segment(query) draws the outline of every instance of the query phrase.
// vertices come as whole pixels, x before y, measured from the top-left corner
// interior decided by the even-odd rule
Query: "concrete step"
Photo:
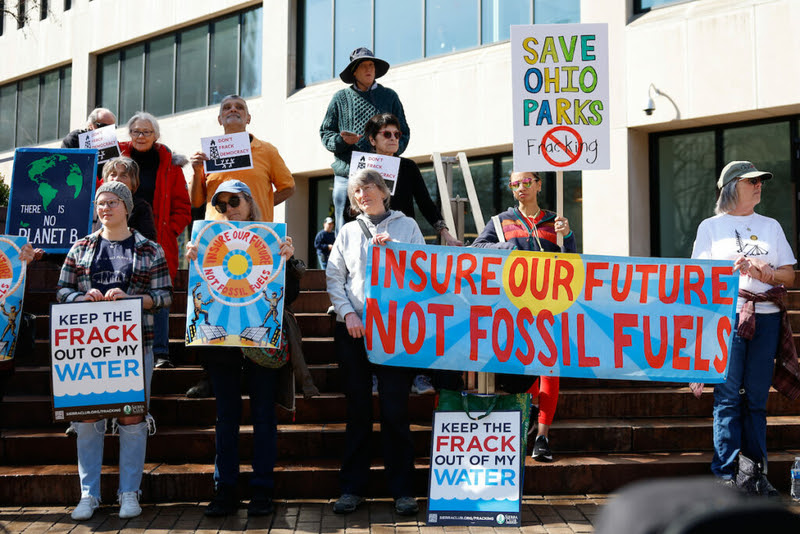
[[[551,448],[558,453],[604,452],[629,453],[673,452],[684,450],[707,451],[712,448],[712,421],[710,417],[698,418],[678,418],[570,419],[555,421],[550,431]],[[2,464],[21,465],[41,463],[67,463],[74,455],[74,440],[63,433],[64,424],[43,428],[18,428],[0,432],[2,447]],[[342,457],[345,441],[345,424],[336,422],[280,424],[278,430],[279,457],[284,460],[315,462],[320,459]],[[148,459],[152,461],[174,462],[179,461],[210,461],[215,455],[214,425],[192,426],[180,420],[177,427],[156,418],[160,431],[148,440]],[[800,416],[770,416],[767,422],[767,443],[778,449],[794,447],[800,442]],[[431,427],[429,423],[411,424],[416,457],[429,454],[431,445]],[[240,432],[240,458],[252,458],[253,428],[245,423]],[[376,423],[373,427],[371,450],[376,457],[380,457],[380,426]],[[116,446],[108,445],[105,456],[107,461],[116,460]],[[116,439],[108,436],[109,443]]]
[[[644,479],[709,474],[711,454],[706,452],[686,451],[682,452],[641,454],[559,454],[552,463],[536,463],[529,456],[526,460],[523,494],[567,494],[610,493],[631,482]],[[54,465],[16,466],[0,466],[0,500],[4,505],[75,504],[80,496],[76,464],[69,463]],[[147,462],[142,483],[143,502],[188,502],[209,500],[212,495],[213,463],[167,463]],[[339,460],[319,460],[313,464],[279,461],[275,470],[275,495],[281,498],[315,498],[328,499],[340,493],[338,478]],[[785,492],[788,487],[788,471],[799,449],[782,450],[770,450],[770,480],[777,489]],[[103,502],[114,502],[118,481],[118,470],[115,465],[103,466],[101,485]],[[416,497],[427,496],[430,459],[422,457],[415,462],[414,491]],[[369,497],[388,497],[383,466],[379,462],[373,462],[368,490]],[[239,489],[240,495],[247,496],[247,485],[251,472],[249,465],[242,465]]]

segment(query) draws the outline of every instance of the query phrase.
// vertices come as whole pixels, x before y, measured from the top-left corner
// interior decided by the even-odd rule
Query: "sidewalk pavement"
[[[593,532],[593,524],[601,507],[608,499],[608,495],[570,495],[566,496],[524,496],[521,528],[457,527],[428,527],[425,523],[425,500],[420,500],[420,513],[415,517],[403,517],[395,515],[393,503],[390,499],[377,499],[366,502],[355,513],[343,516],[332,513],[332,501],[326,500],[277,501],[276,513],[271,516],[249,519],[244,506],[237,515],[224,518],[207,518],[202,515],[206,503],[142,504],[143,512],[139,517],[122,521],[118,515],[118,505],[103,505],[89,522],[74,522],[70,517],[71,507],[56,506],[14,507],[0,507],[0,533],[83,533],[92,532],[132,534],[142,532],[163,534],[192,533],[204,534],[248,531],[256,533],[287,534],[443,534],[448,533],[481,534],[568,534]]]

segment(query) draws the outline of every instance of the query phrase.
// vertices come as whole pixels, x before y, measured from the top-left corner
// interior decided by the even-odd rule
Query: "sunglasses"
[[[378,135],[382,135],[385,139],[390,139],[393,137],[398,140],[401,138],[403,132],[397,131],[392,132],[387,130],[383,130],[383,131],[378,132]]]
[[[239,206],[242,202],[242,198],[238,196],[232,196],[226,201],[217,201],[215,208],[218,212],[222,214],[226,213],[228,206],[235,208]]]
[[[97,121],[92,124],[97,128],[101,128],[109,125],[104,123]]]
[[[754,186],[760,183],[763,183],[764,180],[761,178],[743,178],[745,179],[741,179],[738,181],[743,181],[748,183]]]
[[[512,190],[516,190],[522,187],[526,188],[530,188],[534,182],[540,181],[540,179],[536,178],[534,179],[528,179],[510,182],[509,183],[509,188]]]

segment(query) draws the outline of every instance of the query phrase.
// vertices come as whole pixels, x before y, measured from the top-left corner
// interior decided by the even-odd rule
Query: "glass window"
[[[262,27],[263,11],[261,7],[245,12],[242,16],[241,43],[241,70],[239,94],[244,97],[256,96],[261,94],[262,78]]]
[[[185,30],[102,55],[98,57],[97,104],[115,111],[122,121],[134,111],[143,109],[157,116],[217,104],[226,94],[237,93],[246,97],[260,95],[262,80],[262,8],[259,7],[210,21]],[[123,81],[121,89],[116,87],[116,71],[120,71],[123,79],[133,80],[138,67],[139,86],[135,87]]]
[[[17,97],[16,84],[10,84],[0,88],[0,151],[9,150],[15,146],[16,100]]]
[[[376,56],[387,61],[393,65],[415,60],[423,56],[423,42],[422,35],[423,21],[422,0],[407,0],[401,3],[394,0],[375,0],[375,32],[374,39]]]
[[[394,65],[509,39],[511,24],[550,23],[575,23],[580,21],[580,0],[406,0],[401,2],[394,0],[305,0],[299,2],[298,21],[299,47],[298,87],[335,78],[348,62],[350,52],[357,47],[373,44],[376,55]],[[335,39],[334,46],[327,45]]]
[[[69,133],[70,129],[71,99],[71,67],[65,67],[62,72],[60,87],[59,110],[58,137],[64,137]]]
[[[115,53],[105,55],[99,58],[97,63],[98,67],[97,78],[98,82],[97,97],[97,101],[98,107],[104,107],[116,112],[118,107],[119,58],[119,53]]]
[[[560,0],[556,1],[550,0],[535,0],[534,5],[534,22],[537,24],[580,23],[580,0]]]
[[[123,51],[120,68],[120,89],[119,120],[123,122],[137,112],[143,110],[143,87],[142,87],[144,59],[144,45],[137,45]]]
[[[659,174],[658,195],[660,223],[660,255],[664,257],[690,257],[698,225],[704,219],[712,216],[716,197],[716,184],[714,178],[716,173],[714,132],[700,132],[663,137],[659,140],[658,147],[659,154],[658,163]]]
[[[794,251],[796,241],[791,237],[797,235],[794,213],[796,199],[795,184],[791,177],[791,141],[789,121],[764,124],[730,128],[723,130],[723,160],[726,164],[731,161],[738,160],[750,161],[760,170],[771,172],[774,177],[763,184],[761,202],[756,206],[755,211],[768,217],[776,219],[781,225]]]
[[[648,11],[652,8],[657,7],[665,6],[665,5],[689,1],[690,0],[634,0],[634,13],[640,13]]]
[[[28,146],[36,144],[37,140],[37,136],[39,85],[39,76],[36,76],[23,80],[19,83],[18,106],[19,112],[17,118],[16,141],[16,146]]]
[[[334,76],[332,67],[333,61],[333,25],[331,24],[333,7],[332,0],[305,0],[305,14],[302,31],[303,37],[303,62],[302,77],[298,85],[302,86],[316,82],[330,79]]]
[[[178,112],[205,106],[207,102],[206,89],[208,54],[208,28],[204,26],[181,32],[178,43],[178,51],[176,100],[175,111]]]
[[[722,126],[706,130],[656,136],[654,140],[657,162],[657,220],[655,252],[662,257],[690,257],[698,225],[704,219],[713,216],[716,199],[716,180],[722,167],[730,161],[739,160],[752,161],[759,169],[772,172],[774,178],[764,184],[761,202],[755,208],[756,212],[778,220],[793,250],[797,251],[797,228],[795,208],[796,185],[791,175],[791,134],[789,121],[783,120],[768,123]]]
[[[148,45],[148,51],[145,84],[145,109],[155,115],[165,115],[173,112],[173,85],[174,63],[174,49],[175,45],[173,35],[151,41]]]
[[[372,11],[371,0],[349,0],[345,2],[335,2],[334,31],[334,61],[335,65],[334,74],[338,75],[349,63],[349,55],[355,48],[364,47],[373,49],[372,40]]]
[[[210,100],[212,104],[220,102],[224,96],[235,93],[238,86],[237,79],[237,66],[239,62],[238,47],[239,16],[237,15],[215,22],[212,26],[210,70]]]
[[[0,87],[0,151],[6,150],[19,146],[30,146],[38,143],[55,140],[69,132],[71,67],[63,67],[42,74],[38,74],[22,80]]]
[[[41,78],[39,105],[38,108],[39,112],[38,141],[52,140],[58,138],[58,117],[59,81],[59,71],[55,71],[44,74]]]
[[[478,45],[478,15],[479,11],[478,0],[427,0],[426,5],[426,57],[453,52]]]
[[[530,11],[531,5],[530,0],[483,0],[481,8],[481,22],[482,26],[481,37],[482,44],[491,43],[510,39],[510,25],[523,24],[529,24],[532,19]]]

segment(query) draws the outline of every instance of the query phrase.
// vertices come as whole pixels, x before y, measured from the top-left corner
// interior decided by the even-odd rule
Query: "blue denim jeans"
[[[100,484],[105,434],[107,422],[105,418],[92,423],[73,422],[72,425],[77,434],[77,452],[79,477],[82,497],[91,495],[100,500]],[[137,424],[120,426],[119,492],[139,491],[144,464],[148,427],[146,421]],[[150,388],[153,370],[153,352],[147,349],[144,356],[146,402],[149,408]]]
[[[164,307],[154,314],[154,329],[153,352],[156,358],[160,357],[169,356],[169,307]]]
[[[231,354],[232,361],[210,361],[207,367],[216,397],[217,416],[216,425],[216,451],[214,480],[216,488],[220,485],[235,486],[239,475],[239,436],[242,413],[242,376],[247,383],[250,399],[251,418],[253,426],[253,452],[251,485],[272,490],[274,486],[273,471],[277,455],[277,422],[274,403],[278,371],[260,366],[241,355],[241,350]]]
[[[339,231],[345,222],[344,213],[345,208],[348,199],[347,192],[348,178],[335,175],[332,194],[334,206],[335,230],[337,236]]]
[[[766,432],[766,405],[773,374],[774,360],[777,351],[781,317],[780,313],[767,314],[756,314],[755,332],[752,340],[741,339],[734,330],[729,357],[727,381],[715,386],[713,416],[714,454],[711,465],[712,472],[719,477],[730,480],[735,474],[735,465],[739,452],[756,462],[764,462],[765,468],[767,457]]]

